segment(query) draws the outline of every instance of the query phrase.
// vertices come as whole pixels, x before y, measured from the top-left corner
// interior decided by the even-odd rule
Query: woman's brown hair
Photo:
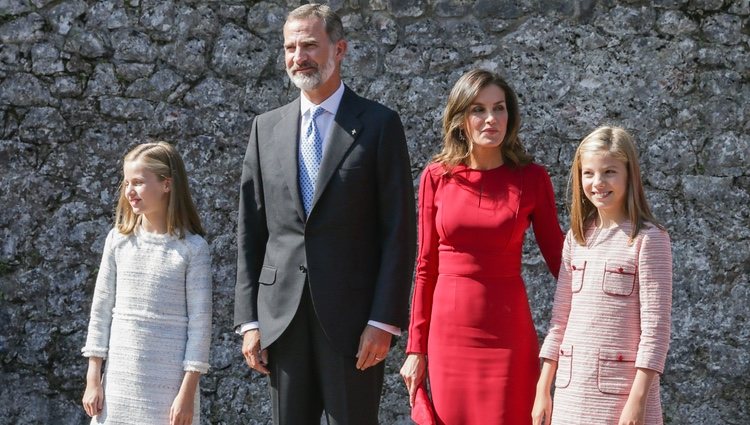
[[[482,89],[491,85],[496,85],[505,93],[508,116],[507,127],[505,137],[500,147],[504,163],[514,166],[522,166],[532,161],[532,157],[526,152],[519,138],[518,133],[520,126],[520,116],[517,95],[507,82],[499,75],[483,69],[475,69],[469,71],[460,77],[451,90],[443,115],[442,125],[443,141],[442,151],[433,158],[434,162],[442,163],[449,168],[462,163],[470,156],[472,149],[472,143],[468,138],[464,129],[470,109],[472,103]]]
[[[596,216],[597,209],[585,195],[582,184],[582,172],[581,157],[583,153],[606,153],[626,164],[628,185],[625,208],[632,227],[630,238],[631,243],[648,222],[662,229],[664,228],[651,213],[643,187],[638,159],[638,155],[633,137],[625,130],[618,127],[602,126],[595,130],[583,139],[576,151],[569,176],[568,189],[571,201],[570,210],[571,230],[576,241],[581,245],[585,245],[585,228],[587,223]]]
[[[185,167],[181,157],[173,146],[165,142],[142,143],[130,151],[124,158],[124,163],[139,161],[144,165],[147,170],[153,173],[161,180],[171,179],[171,184],[167,212],[167,232],[180,238],[184,238],[187,232],[203,236],[205,233],[191,196]],[[126,196],[124,183],[122,183],[116,211],[115,226],[121,234],[131,234],[141,222],[141,216],[134,213]]]

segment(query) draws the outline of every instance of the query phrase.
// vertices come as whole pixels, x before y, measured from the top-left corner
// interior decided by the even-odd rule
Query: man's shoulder
[[[255,120],[259,123],[265,123],[263,124],[275,123],[288,114],[294,111],[295,109],[299,110],[299,98],[296,99],[288,103],[266,112],[256,115]]]
[[[375,100],[361,96],[347,86],[347,92],[345,92],[344,96],[350,96],[348,102],[359,105],[362,109],[367,111],[367,116],[376,116],[380,117],[385,116],[398,116],[397,112],[385,105]]]

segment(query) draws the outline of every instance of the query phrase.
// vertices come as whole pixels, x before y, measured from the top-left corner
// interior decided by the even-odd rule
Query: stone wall
[[[85,423],[80,403],[87,361],[78,353],[84,342],[95,277],[106,233],[111,226],[122,157],[131,146],[152,137],[176,143],[187,163],[194,195],[209,235],[214,261],[214,325],[210,373],[202,381],[204,423],[267,424],[270,409],[265,380],[244,367],[237,337],[231,331],[235,264],[235,227],[240,165],[253,116],[288,102],[297,95],[283,71],[281,28],[286,13],[300,1],[0,0],[0,383],[0,424]],[[674,258],[673,340],[662,384],[662,397],[667,424],[745,424],[750,413],[750,329],[748,325],[750,213],[750,111],[747,100],[750,96],[750,0],[517,0],[335,0],[330,3],[343,17],[350,39],[344,74],[346,82],[358,92],[398,110],[406,127],[414,178],[439,147],[439,120],[447,93],[460,74],[471,67],[493,68],[507,77],[519,93],[523,115],[522,136],[529,151],[550,170],[557,194],[561,220],[566,228],[565,189],[570,159],[579,140],[601,123],[624,125],[638,137],[649,200],[672,235]],[[547,330],[554,285],[530,236],[523,265],[531,303],[540,336]],[[403,356],[403,341],[388,359],[381,423],[408,423],[408,402],[398,372]]]

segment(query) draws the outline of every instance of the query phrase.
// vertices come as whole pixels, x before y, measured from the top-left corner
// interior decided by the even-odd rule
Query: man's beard
[[[288,75],[295,86],[302,90],[309,91],[315,89],[322,83],[328,80],[333,73],[335,66],[334,57],[331,55],[326,63],[322,66],[318,65],[313,62],[307,62],[302,64],[301,67],[314,67],[315,71],[311,73],[293,73],[293,71],[298,65],[286,69]]]

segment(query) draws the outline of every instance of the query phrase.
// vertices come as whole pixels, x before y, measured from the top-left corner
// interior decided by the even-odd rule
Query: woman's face
[[[628,190],[628,172],[626,163],[616,158],[607,152],[596,152],[581,152],[581,180],[584,193],[586,197],[597,209],[600,216],[605,216],[617,220],[625,215],[625,206]]]
[[[134,161],[128,161],[124,163],[124,172],[123,191],[134,213],[139,215],[144,214],[148,215],[153,213],[160,214],[166,214],[169,199],[170,185],[168,179],[161,179],[147,168],[145,164],[139,160]]]
[[[466,120],[465,130],[469,141],[474,144],[473,148],[476,149],[496,148],[500,146],[505,137],[507,128],[508,114],[505,93],[501,88],[493,84],[491,84],[480,90],[478,94],[469,107],[469,113]]]

